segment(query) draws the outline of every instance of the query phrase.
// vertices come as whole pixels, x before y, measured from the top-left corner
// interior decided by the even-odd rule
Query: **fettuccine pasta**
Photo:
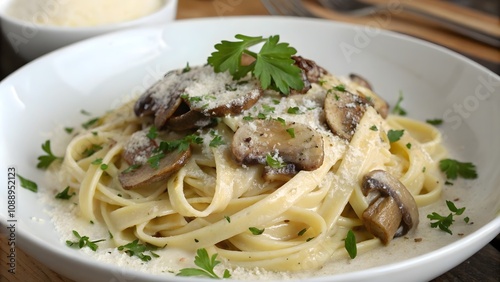
[[[159,128],[151,116],[137,114],[138,101],[132,101],[101,117],[93,128],[82,131],[70,142],[60,171],[65,183],[78,193],[78,206],[84,218],[103,224],[108,228],[115,245],[120,246],[136,240],[162,248],[178,248],[190,251],[203,248],[218,255],[232,265],[251,268],[257,267],[275,271],[294,271],[315,269],[338,258],[347,256],[343,241],[350,229],[356,234],[358,255],[375,248],[383,248],[384,242],[365,227],[363,214],[375,200],[363,192],[363,177],[373,171],[382,171],[394,176],[409,192],[419,208],[439,200],[443,184],[436,161],[446,155],[439,132],[433,126],[408,118],[390,115],[384,118],[373,104],[363,105],[364,111],[349,139],[340,137],[329,126],[325,101],[329,95],[343,95],[347,93],[364,97],[377,96],[370,89],[349,79],[323,73],[305,94],[284,95],[272,90],[265,90],[252,106],[235,113],[213,116],[202,126],[184,130],[172,130],[167,126]],[[271,144],[270,152],[249,162],[236,160],[234,139],[239,129],[246,126],[251,130],[258,128],[260,122],[281,123],[292,140],[300,124],[317,139],[322,158],[317,167],[306,169],[300,167],[299,162],[283,160],[281,151]],[[155,173],[153,166],[164,165],[154,160],[155,152],[181,154],[182,149],[178,147],[168,152],[159,150],[161,141],[186,140],[185,136],[194,136],[198,141],[188,143],[189,152],[178,166],[159,180],[148,180],[147,185],[135,184],[127,187],[121,182],[128,172],[145,168]],[[296,170],[276,178],[266,178],[280,170],[271,168],[270,159],[282,165],[293,163]],[[184,89],[183,98],[193,109],[195,86],[186,84],[178,87]],[[387,134],[391,131],[403,133],[397,140],[390,140]],[[131,162],[126,156],[127,152],[134,155]],[[209,73],[208,78],[222,79]],[[180,70],[175,79],[183,78]],[[199,67],[205,73],[207,67]],[[245,155],[245,161],[252,156]]]

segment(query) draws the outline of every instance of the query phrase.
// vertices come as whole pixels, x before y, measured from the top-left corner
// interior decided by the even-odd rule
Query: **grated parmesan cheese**
[[[151,14],[160,9],[164,4],[165,0],[104,0],[14,0],[7,9],[7,14],[18,19],[44,25],[74,27],[84,27],[101,25],[133,20]]]

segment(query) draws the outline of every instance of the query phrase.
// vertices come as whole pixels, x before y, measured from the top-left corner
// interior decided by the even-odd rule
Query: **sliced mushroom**
[[[176,150],[171,152],[165,153],[163,158],[160,159],[157,169],[145,163],[136,169],[129,172],[122,172],[119,176],[119,181],[124,189],[133,189],[143,187],[166,179],[173,173],[179,170],[187,162],[191,155],[191,149],[183,151]]]
[[[357,74],[351,73],[349,76],[349,77],[351,80],[359,85],[364,87],[370,90],[374,90],[373,89],[370,83],[364,78]]]
[[[367,196],[371,194],[374,197],[369,206],[363,213],[363,222],[368,231],[381,240],[384,244],[388,244],[393,238],[405,235],[410,230],[418,225],[419,221],[419,214],[417,205],[412,195],[399,180],[387,172],[382,170],[374,170],[364,176],[361,188],[364,195]]]
[[[144,131],[139,131],[132,134],[126,144],[122,155],[125,160],[129,165],[141,163],[145,162],[151,154],[154,149],[158,147],[156,142],[147,136],[147,131],[143,130]]]
[[[381,97],[374,92],[372,87],[370,83],[364,78],[359,75],[355,74],[350,74],[349,77],[351,81],[358,85],[368,89],[368,91],[360,91],[358,88],[358,94],[362,95],[373,103],[373,106],[378,113],[384,118],[386,118],[389,112],[389,104]]]
[[[197,128],[202,128],[213,124],[213,119],[204,115],[198,111],[190,110],[187,112],[177,116],[173,116],[167,121],[166,125],[169,129],[177,131],[182,131]]]
[[[184,85],[183,75],[182,71],[178,70],[176,71],[172,71],[166,74],[163,79],[160,80],[154,84],[139,98],[134,106],[134,111],[136,115],[140,117],[149,116],[154,116],[154,123],[157,128],[162,128],[165,124],[168,118],[173,115],[178,108],[182,104],[182,99],[180,98]]]
[[[295,175],[298,173],[294,164],[286,164],[286,165],[280,168],[274,168],[267,166],[264,169],[264,174],[263,176],[264,180],[271,182],[274,181],[280,181],[285,182],[289,180]]]
[[[217,117],[233,114],[236,115],[249,108],[255,104],[261,96],[263,91],[260,87],[260,83],[254,78],[249,77],[238,81],[233,80],[232,76],[226,72],[216,74],[211,66],[192,67],[189,71],[181,69],[167,73],[164,78],[157,82],[151,87],[139,98],[134,107],[135,114],[140,117],[149,116],[154,116],[154,124],[159,129],[164,128],[170,118],[180,115],[178,111],[185,104],[189,105],[189,110],[184,110],[181,114],[193,110],[201,113],[206,116]]]
[[[282,159],[285,164],[294,164],[294,170],[314,170],[320,167],[324,160],[323,141],[321,135],[306,125],[297,123],[285,123],[275,120],[256,120],[245,124],[238,128],[233,136],[232,147],[232,152],[237,162],[244,164],[267,164],[266,156],[271,155],[277,155]]]
[[[356,130],[358,124],[370,103],[367,99],[362,96],[345,91],[335,90],[333,89],[327,93],[324,104],[324,107],[327,124],[334,134],[348,141],[350,141]]]
[[[300,90],[292,90],[291,93],[294,94],[304,94],[311,88],[311,84],[319,81],[320,77],[326,74],[327,72],[325,69],[319,66],[312,60],[306,59],[300,56],[292,56],[292,58],[295,62],[295,65],[299,67],[302,71],[302,79],[304,83],[304,88]]]
[[[250,78],[237,81],[233,80],[231,76],[227,73],[213,73],[213,69],[211,73],[204,74],[186,88],[184,92],[183,99],[189,106],[191,110],[200,112],[207,116],[214,117],[222,117],[228,115],[236,115],[253,106],[259,99],[262,95],[263,91],[258,80],[254,78]]]

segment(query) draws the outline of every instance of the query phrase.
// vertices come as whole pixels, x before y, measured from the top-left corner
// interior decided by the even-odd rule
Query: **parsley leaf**
[[[70,194],[69,195],[69,191],[70,187],[68,185],[65,189],[57,194],[56,194],[55,198],[58,199],[68,200],[69,199],[73,196],[77,194],[74,192]]]
[[[295,133],[294,128],[290,128],[286,129],[287,133],[292,137],[290,138],[295,138]]]
[[[130,256],[136,256],[140,259],[145,262],[149,261],[154,257],[156,258],[160,256],[152,251],[157,249],[153,247],[148,245],[143,244],[139,244],[139,240],[137,239],[132,242],[125,245],[119,246],[118,249],[120,251],[124,251]],[[148,251],[150,252],[151,256],[143,253],[147,251]]]
[[[392,111],[393,114],[402,116],[406,116],[407,114],[406,110],[401,107],[401,104],[403,100],[403,93],[400,91],[398,99]]]
[[[453,234],[450,228],[454,221],[454,216],[462,215],[466,208],[465,207],[461,208],[457,208],[453,202],[448,200],[447,199],[446,204],[451,213],[446,216],[441,215],[435,212],[432,213],[427,215],[427,219],[428,217],[431,221],[435,221],[430,223],[432,228],[439,228],[439,229],[448,233],[451,235]],[[463,219],[467,224],[470,219],[467,217]]]
[[[17,174],[18,177],[20,181],[20,186],[29,190],[36,193],[38,189],[37,184],[34,182],[21,176],[22,175]]]
[[[351,230],[349,230],[345,239],[344,244],[345,248],[349,255],[351,259],[354,259],[357,255],[357,250],[356,239],[353,231]]]
[[[214,271],[215,266],[219,265],[221,261],[216,260],[218,254],[213,254],[210,258],[206,249],[202,248],[197,250],[197,254],[194,261],[195,265],[200,268],[187,268],[181,269],[177,276],[203,276],[216,279],[222,279]],[[231,276],[229,270],[225,269],[224,273],[222,278],[230,278]]]
[[[250,232],[254,235],[260,235],[265,231],[264,227],[263,229],[259,229],[255,227],[249,227]]]
[[[58,160],[62,160],[62,157],[58,157],[53,154],[51,150],[51,145],[50,140],[46,140],[44,144],[41,145],[43,151],[47,153],[47,155],[43,155],[38,157],[39,163],[38,161],[37,168],[43,169],[47,169],[54,161]]]
[[[302,89],[304,86],[301,76],[301,69],[293,64],[296,62],[290,57],[296,53],[296,49],[292,47],[287,43],[279,43],[279,36],[275,35],[268,38],[258,37],[252,37],[239,34],[234,37],[240,40],[235,42],[225,41],[215,45],[216,52],[213,52],[208,59],[208,63],[213,66],[216,72],[228,71],[232,75],[234,79],[240,79],[251,71],[260,81],[263,89],[276,89],[280,91],[284,94],[289,94],[290,88],[295,89]],[[252,64],[245,66],[241,65],[241,58],[244,53],[250,55],[256,59]],[[259,53],[249,51],[248,48],[263,42],[264,43]]]
[[[281,168],[286,166],[286,164],[282,162],[278,159],[272,158],[274,157],[269,154],[267,155],[266,156],[266,162],[269,167],[274,168]]]
[[[443,120],[441,119],[427,119],[426,122],[432,125],[439,125],[443,123]]]
[[[466,179],[474,179],[478,177],[475,165],[469,162],[461,162],[456,160],[450,159],[444,159],[439,162],[440,169],[446,174],[447,179],[457,179],[459,176]]]
[[[92,250],[95,251],[98,249],[98,245],[95,243],[101,242],[106,240],[104,239],[97,240],[93,241],[90,241],[90,238],[87,236],[81,236],[77,231],[73,230],[72,232],[74,236],[79,240],[77,241],[73,241],[67,240],[66,243],[67,246],[80,249],[84,247],[88,247]]]
[[[389,140],[391,143],[399,141],[403,134],[404,134],[404,130],[389,130],[387,134],[387,136]]]
[[[146,135],[148,138],[152,140],[156,138],[158,134],[157,131],[157,129],[154,125],[150,127],[149,131]]]
[[[453,221],[454,223],[453,214],[450,213],[448,216],[443,216],[435,212],[431,214],[427,215],[427,216],[431,221],[434,220],[434,222],[431,222],[431,227],[434,228],[439,228],[439,229],[448,233],[452,236],[452,231],[448,228],[452,225]]]

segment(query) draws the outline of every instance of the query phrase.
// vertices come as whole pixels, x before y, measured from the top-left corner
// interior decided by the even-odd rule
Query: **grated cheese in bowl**
[[[163,0],[61,0],[13,0],[6,10],[7,14],[15,18],[37,24],[54,26],[77,27],[85,27],[102,25],[122,22],[136,19],[153,13],[159,10],[165,4]]]

